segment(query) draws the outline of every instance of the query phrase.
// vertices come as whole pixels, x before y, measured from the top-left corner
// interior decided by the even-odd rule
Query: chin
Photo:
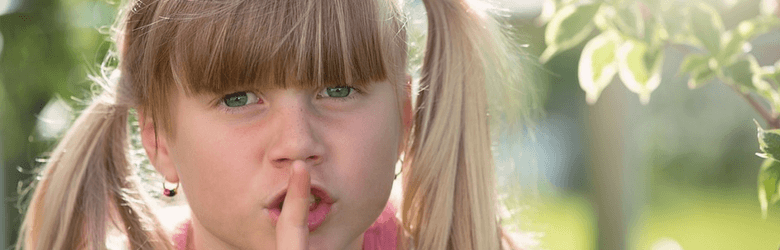
[[[351,239],[345,239],[349,237],[340,232],[328,231],[326,226],[310,233],[309,238],[309,250],[339,250],[348,249],[354,243],[356,243],[357,238]],[[359,247],[355,249],[360,249]],[[362,234],[359,235],[362,237]]]

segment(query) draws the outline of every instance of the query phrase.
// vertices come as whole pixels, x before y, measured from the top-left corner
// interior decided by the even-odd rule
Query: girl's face
[[[383,210],[390,194],[403,128],[400,118],[402,114],[395,90],[389,82],[377,82],[359,90],[347,88],[297,89],[270,89],[259,92],[240,92],[224,96],[195,95],[187,96],[180,89],[172,104],[176,137],[173,141],[160,137],[155,165],[169,181],[180,181],[193,213],[194,240],[197,249],[275,249],[275,223],[273,219],[274,201],[286,191],[293,161],[304,162],[310,174],[312,187],[324,190],[333,202],[323,222],[309,236],[309,249],[360,249],[364,232]]]

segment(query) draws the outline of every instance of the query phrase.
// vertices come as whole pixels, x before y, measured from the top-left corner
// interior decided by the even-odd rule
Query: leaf
[[[593,21],[595,25],[599,30],[603,31],[612,30],[616,30],[617,28],[612,20],[615,19],[616,11],[614,7],[609,5],[603,5],[599,11],[598,10],[595,16],[594,15]]]
[[[593,104],[597,101],[600,94],[608,85],[612,80],[617,72],[617,64],[615,58],[615,53],[619,38],[618,35],[612,32],[605,32],[589,41],[585,46],[582,53],[578,68],[578,77],[581,88],[586,92],[586,99],[589,104]]]
[[[756,36],[767,32],[779,24],[777,19],[773,16],[769,17],[765,16],[761,16],[740,22],[736,29],[724,32],[721,38],[721,43],[723,46],[717,56],[717,60],[722,64],[731,64],[736,57],[743,53],[743,47],[752,39]]]
[[[700,2],[700,3],[694,5],[689,9],[690,19],[690,30],[694,35],[704,46],[711,54],[717,54],[720,49],[720,42],[721,36],[724,31],[722,19],[715,9],[708,5]]]
[[[739,32],[729,31],[722,34],[721,42],[724,46],[719,52],[717,56],[717,60],[722,64],[731,64],[735,57],[742,53],[742,49],[747,41]]]
[[[709,57],[705,55],[699,54],[689,54],[685,58],[681,64],[680,68],[680,72],[686,73],[690,73],[695,70],[699,70],[706,67],[709,59]]]
[[[694,89],[700,87],[704,85],[714,78],[715,74],[713,70],[708,67],[705,67],[694,70],[690,73],[691,78],[689,80],[687,84],[690,89]]]
[[[769,16],[759,16],[751,19],[745,20],[739,23],[736,30],[745,40],[749,40],[756,36],[767,32],[776,27],[780,24],[780,20],[773,15]]]
[[[556,12],[557,6],[557,5],[556,1],[552,0],[544,0],[542,7],[542,11],[538,18],[537,16],[536,22],[541,25],[550,21]]]
[[[738,86],[742,88],[746,88],[754,90],[756,89],[753,84],[753,71],[751,65],[751,61],[746,58],[742,58],[736,62],[723,68],[722,72],[726,83],[731,84]]]
[[[640,11],[639,6],[636,2],[633,2],[625,8],[620,8],[617,12],[616,18],[614,19],[617,29],[623,34],[629,35],[635,37],[633,38],[641,39],[644,37],[644,33],[645,29],[644,22],[642,15]]]
[[[762,212],[763,218],[766,219],[767,215],[768,206],[777,202],[780,198],[780,192],[778,192],[778,188],[780,177],[780,161],[768,158],[761,165],[758,177],[758,192],[759,200]]]
[[[773,110],[780,110],[780,95],[774,87],[772,87],[770,83],[763,79],[759,77],[754,77],[753,82],[755,89],[756,93],[762,97],[769,102]],[[749,89],[740,89],[744,93],[748,93]]]
[[[669,40],[669,35],[666,30],[663,26],[659,17],[653,16],[648,22],[645,26],[644,36],[644,41],[652,47],[658,47],[663,45],[664,41]]]
[[[663,55],[661,51],[657,51],[653,53],[648,52],[648,47],[644,42],[633,40],[626,40],[618,49],[617,53],[618,67],[618,74],[621,80],[628,89],[633,92],[638,94],[642,103],[648,104],[651,92],[657,88],[660,84]]]
[[[773,72],[771,72],[769,73],[772,80],[774,80],[776,84],[780,84],[780,61],[777,61],[773,66]]]
[[[545,63],[555,55],[560,52],[571,48],[583,42],[590,34],[594,28],[592,20],[601,5],[599,2],[595,4],[590,4],[577,6],[569,5],[558,11],[549,22],[545,30],[545,41],[548,46],[540,57],[541,62]]]
[[[753,88],[745,88],[741,90],[746,93],[752,90],[769,102],[773,109],[774,110],[780,110],[780,93],[778,93],[777,86],[772,84],[777,84],[778,77],[776,67],[769,66],[767,67],[761,67],[752,55],[747,55],[753,74],[752,82]]]
[[[759,147],[762,153],[757,154],[761,157],[766,158],[771,158],[777,160],[780,156],[780,130],[776,129],[770,130],[765,130],[754,120],[756,122],[758,134],[757,135],[759,143]]]

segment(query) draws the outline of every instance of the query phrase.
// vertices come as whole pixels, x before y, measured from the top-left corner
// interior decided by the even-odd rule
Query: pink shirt
[[[363,246],[363,250],[395,250],[397,242],[397,221],[395,217],[395,209],[389,202],[383,211],[377,219],[364,233]],[[187,250],[187,235],[192,233],[191,224],[191,220],[190,219],[178,226],[174,233],[173,238],[176,250]],[[190,245],[189,249],[194,249]]]

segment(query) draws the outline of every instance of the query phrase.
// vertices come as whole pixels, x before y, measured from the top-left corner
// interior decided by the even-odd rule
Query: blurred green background
[[[688,76],[677,73],[683,54],[667,52],[661,85],[653,94],[649,105],[644,105],[621,84],[612,82],[595,105],[589,106],[577,81],[577,65],[582,45],[555,57],[543,66],[536,59],[544,49],[544,28],[534,20],[541,12],[542,0],[504,0],[500,4],[514,12],[503,20],[512,24],[515,36],[525,50],[527,81],[533,82],[543,100],[544,117],[538,120],[532,136],[501,137],[496,159],[501,187],[509,194],[504,198],[510,209],[508,221],[538,241],[526,243],[541,249],[778,249],[780,242],[780,209],[775,205],[763,220],[757,197],[756,180],[760,162],[754,120],[761,117],[735,92],[717,82],[695,90],[686,88]],[[0,160],[5,205],[0,208],[0,220],[4,224],[0,244],[10,247],[15,240],[21,217],[16,206],[38,158],[43,157],[80,107],[79,101],[90,93],[87,73],[95,72],[110,45],[104,33],[116,14],[116,3],[99,0],[0,0]],[[728,28],[759,13],[760,0],[710,1],[719,10]],[[754,54],[763,66],[780,60],[780,32],[775,30],[752,41]]]

